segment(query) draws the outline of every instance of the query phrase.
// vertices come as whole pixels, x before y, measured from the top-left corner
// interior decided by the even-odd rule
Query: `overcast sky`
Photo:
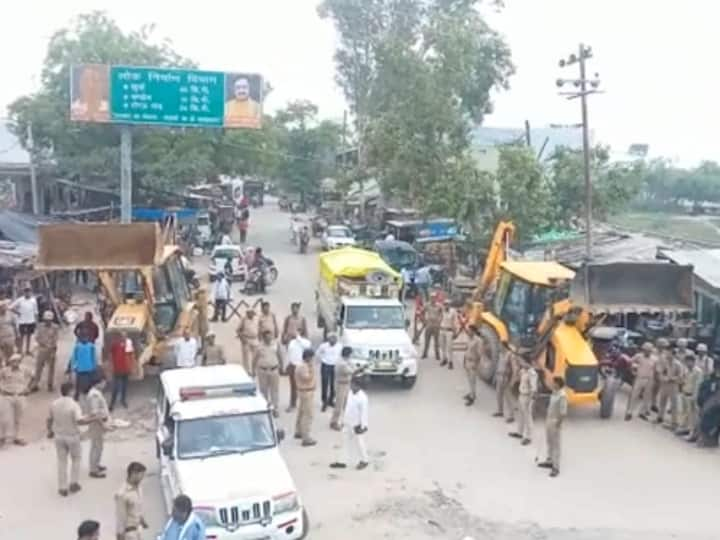
[[[668,156],[687,164],[703,159],[720,159],[720,106],[720,73],[717,58],[720,47],[720,2],[713,0],[506,0],[506,10],[489,16],[492,23],[509,41],[517,68],[510,90],[495,97],[495,113],[486,119],[485,125],[508,127],[521,126],[526,118],[535,126],[579,121],[579,103],[559,98],[554,82],[559,75],[572,76],[577,72],[568,68],[564,74],[557,66],[558,59],[574,51],[581,40],[592,45],[595,55],[590,70],[599,72],[605,94],[591,97],[590,122],[597,140],[611,144],[619,152],[632,143],[649,143],[651,154]],[[319,0],[207,0],[197,3],[162,0],[62,0],[21,0],[5,10],[0,31],[0,56],[4,79],[0,89],[0,111],[17,96],[35,89],[49,36],[74,15],[94,9],[106,10],[124,29],[138,28],[142,23],[156,22],[158,34],[170,38],[179,52],[197,61],[202,68],[232,71],[255,71],[263,73],[275,89],[266,104],[271,111],[293,98],[307,98],[320,105],[321,115],[340,119],[346,104],[334,81],[333,52],[336,38],[331,24],[318,18],[315,8]]]

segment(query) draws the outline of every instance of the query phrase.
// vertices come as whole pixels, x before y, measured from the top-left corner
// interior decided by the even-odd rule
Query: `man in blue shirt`
[[[417,289],[422,296],[423,300],[428,300],[429,289],[431,285],[432,279],[429,266],[424,265],[415,272],[415,285]]]
[[[78,400],[79,395],[87,393],[93,382],[97,369],[97,361],[95,345],[88,339],[87,335],[83,332],[74,347],[70,362],[70,369],[75,375],[76,380],[75,385],[75,399]]]
[[[179,495],[174,499],[171,519],[167,523],[163,533],[159,540],[205,540],[205,528],[204,524],[200,519],[192,510],[192,501],[187,495]]]

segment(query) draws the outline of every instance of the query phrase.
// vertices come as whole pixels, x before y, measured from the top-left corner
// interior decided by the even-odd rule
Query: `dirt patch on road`
[[[374,538],[393,540],[411,539],[416,540],[672,540],[679,538],[697,540],[710,540],[710,537],[679,535],[670,532],[562,529],[543,528],[534,523],[501,523],[485,519],[469,512],[460,501],[448,495],[440,487],[414,496],[397,496],[386,498],[379,502],[368,512],[355,514],[351,517],[359,529],[370,531]]]

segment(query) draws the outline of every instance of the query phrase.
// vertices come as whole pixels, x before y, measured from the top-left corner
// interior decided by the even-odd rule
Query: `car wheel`
[[[402,380],[402,386],[403,388],[408,390],[413,388],[416,383],[417,379],[416,375],[411,377],[404,377]]]

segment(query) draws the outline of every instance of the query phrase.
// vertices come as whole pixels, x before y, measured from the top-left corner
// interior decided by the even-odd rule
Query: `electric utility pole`
[[[585,207],[586,219],[586,256],[588,260],[592,260],[592,194],[591,163],[587,102],[587,96],[599,92],[600,79],[596,72],[591,80],[587,78],[586,69],[586,61],[593,57],[592,48],[581,43],[577,54],[573,53],[568,58],[559,60],[559,67],[564,68],[575,64],[579,64],[579,78],[557,79],[556,84],[560,88],[567,84],[572,84],[576,89],[569,92],[558,92],[570,99],[580,98],[581,105],[584,167],[584,177],[586,201]]]

